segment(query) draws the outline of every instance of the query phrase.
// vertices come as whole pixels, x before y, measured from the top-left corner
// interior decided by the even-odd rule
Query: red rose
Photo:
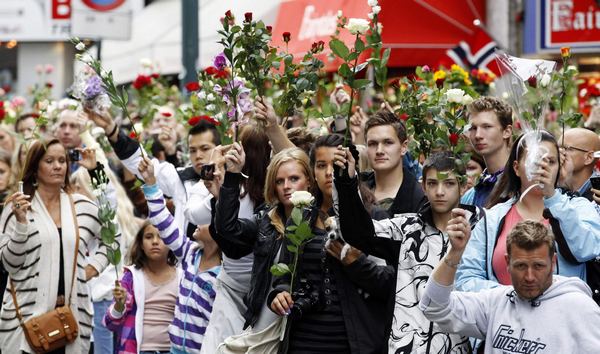
[[[291,33],[289,32],[283,32],[282,37],[283,35],[283,40],[286,44],[287,43],[290,41],[291,37]]]
[[[521,130],[521,125],[520,121],[516,121],[514,125],[516,129]]]
[[[225,70],[220,70],[213,76],[216,78],[227,78],[229,75],[229,73]]]
[[[3,120],[5,118],[6,112],[4,108],[2,107],[0,107],[0,120]],[[2,103],[1,101],[0,103]]]
[[[137,136],[135,132],[133,131],[131,131],[129,135],[129,137],[133,139],[137,139]]]
[[[226,11],[225,16],[226,19],[230,19],[234,17],[233,16],[231,10],[227,10],[229,11]]]
[[[151,74],[151,77],[154,79],[158,79],[160,76],[160,74],[158,73],[155,73]]]
[[[537,79],[536,77],[532,75],[527,80],[528,83],[530,87],[535,88],[537,87]]]
[[[166,112],[161,112],[161,114],[165,117],[170,117],[173,115],[169,112],[168,112],[164,111]]]
[[[402,113],[399,118],[401,118],[399,119],[405,122],[409,119],[409,115],[406,113]]]
[[[451,133],[449,136],[450,145],[455,146],[458,144],[459,139],[459,135],[456,133]]]
[[[272,33],[272,26],[266,26],[266,30],[270,36]]]
[[[50,82],[48,82],[44,85],[48,88],[52,88],[53,86],[54,85]]]
[[[4,107],[4,101],[1,101],[0,99],[0,108]]]
[[[200,122],[201,118],[200,116],[194,116],[188,119],[188,123],[190,126],[194,126]]]
[[[570,47],[560,47],[561,55],[563,58],[569,58],[571,56],[571,52]]]
[[[40,116],[39,114],[35,113],[30,113],[29,116],[35,119],[39,118]]]
[[[207,115],[202,115],[204,116],[200,116],[200,119],[205,121],[211,124],[216,126],[220,126],[221,123],[218,121]]]
[[[208,75],[215,75],[218,71],[218,69],[213,66],[209,66],[203,71]]]
[[[440,78],[438,79],[437,79],[435,83],[438,88],[442,88],[445,80],[444,78]]]
[[[247,22],[251,22],[252,20],[252,12],[246,12],[244,15],[246,23]]]
[[[199,83],[194,81],[195,82],[188,82],[185,86],[186,90],[190,92],[196,91],[200,90],[200,86]]]
[[[139,90],[146,86],[151,84],[151,79],[153,79],[149,76],[142,75],[138,75],[132,85],[135,89]]]

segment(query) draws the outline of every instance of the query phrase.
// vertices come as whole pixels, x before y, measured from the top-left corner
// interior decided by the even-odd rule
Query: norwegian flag
[[[484,31],[480,28],[477,28],[474,34],[466,40],[459,42],[457,47],[447,50],[444,56],[439,60],[438,65],[448,68],[453,64],[457,64],[467,70],[485,68],[491,71],[498,76],[500,76],[500,72],[494,60],[495,56],[495,51],[498,47],[496,42]]]

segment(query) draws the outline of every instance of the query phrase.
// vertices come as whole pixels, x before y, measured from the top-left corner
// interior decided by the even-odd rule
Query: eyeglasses
[[[566,151],[577,151],[587,153],[591,152],[592,151],[581,148],[567,145],[566,145],[564,145],[560,147]]]

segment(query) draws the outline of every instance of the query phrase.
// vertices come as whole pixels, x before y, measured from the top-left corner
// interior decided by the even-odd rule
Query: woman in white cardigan
[[[105,247],[101,246],[86,260],[87,246],[93,238],[99,238],[101,226],[97,217],[98,211],[97,206],[84,196],[72,193],[69,181],[69,163],[66,150],[56,138],[47,142],[35,141],[30,146],[24,168],[23,193],[17,192],[10,197],[0,217],[0,259],[8,272],[16,291],[17,302],[24,320],[43,314],[69,301],[69,290],[71,297],[70,307],[79,325],[79,335],[76,341],[53,353],[85,353],[89,352],[92,318],[92,309],[86,284],[87,280],[99,274],[108,264]],[[19,324],[10,290],[10,282],[4,295],[0,319],[0,348],[2,352],[13,353],[23,352],[32,353]],[[75,251],[78,253],[74,287],[71,284]],[[78,249],[75,250],[76,238],[76,225],[78,225],[80,238]],[[72,214],[76,215],[76,224]],[[76,208],[73,214],[72,205]]]

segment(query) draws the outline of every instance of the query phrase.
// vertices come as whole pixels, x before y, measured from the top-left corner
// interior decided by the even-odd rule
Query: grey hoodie
[[[600,353],[600,307],[592,300],[590,288],[578,278],[571,278],[555,275],[551,286],[535,301],[523,300],[517,295],[512,286],[503,286],[475,293],[453,291],[453,286],[442,286],[430,278],[427,284],[425,293],[419,306],[429,320],[437,323],[443,330],[481,339],[485,339],[485,353],[525,353],[529,354],[556,353]]]

